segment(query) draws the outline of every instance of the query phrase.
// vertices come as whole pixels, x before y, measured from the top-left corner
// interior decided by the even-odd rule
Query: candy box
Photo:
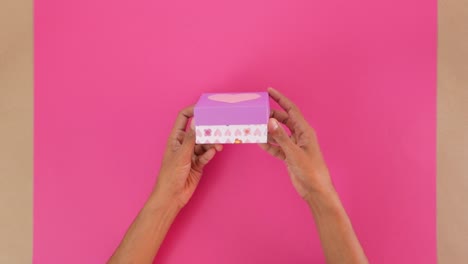
[[[260,143],[267,143],[267,125],[270,113],[268,92],[250,92],[248,93],[203,93],[194,108],[194,119],[197,144],[221,144]]]

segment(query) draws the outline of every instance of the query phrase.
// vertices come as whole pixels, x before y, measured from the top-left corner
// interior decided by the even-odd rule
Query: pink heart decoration
[[[214,136],[219,137],[222,135],[220,130],[218,129],[217,129],[214,134]]]
[[[225,135],[226,136],[231,136],[231,131],[230,130],[226,130]]]
[[[198,129],[196,131],[196,135],[197,137],[201,137],[202,135],[201,131]]]
[[[215,101],[227,103],[237,103],[247,101],[254,100],[260,97],[260,95],[256,93],[241,93],[229,94],[226,93],[222,94],[216,94],[208,96],[208,99]]]
[[[261,136],[261,131],[257,128],[254,133],[254,136]]]
[[[238,129],[236,130],[234,135],[237,136],[241,136],[242,134],[240,130]]]

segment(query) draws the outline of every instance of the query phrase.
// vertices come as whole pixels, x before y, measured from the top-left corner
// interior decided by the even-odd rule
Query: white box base
[[[196,136],[196,144],[231,144],[254,143],[266,143],[268,131],[267,130],[267,124],[257,124],[253,125],[224,125],[202,126],[195,126]]]

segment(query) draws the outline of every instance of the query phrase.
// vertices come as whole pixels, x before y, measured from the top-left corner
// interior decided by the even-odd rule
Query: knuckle
[[[187,116],[185,117],[191,116],[190,113],[191,113],[190,109],[192,108],[188,107],[180,110],[179,109],[178,115],[181,116]]]
[[[279,129],[278,128],[277,135],[277,141],[284,141],[289,140],[289,138],[285,131],[283,131]]]
[[[315,129],[311,127],[310,126],[310,130],[309,134],[310,136],[313,140],[317,140],[317,134]]]
[[[290,110],[291,108],[291,112],[299,114],[297,113],[300,113],[300,111],[298,107],[293,103],[291,103]]]

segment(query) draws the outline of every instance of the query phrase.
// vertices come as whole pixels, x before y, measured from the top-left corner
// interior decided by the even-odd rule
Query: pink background
[[[418,0],[374,1],[321,0],[247,1],[184,1],[36,0],[35,7],[35,153],[34,263],[102,263],[110,256],[145,200],[155,181],[166,139],[178,109],[195,102],[201,92],[236,91],[257,91],[272,86],[282,91],[298,104],[317,132],[337,189],[352,220],[356,231],[372,263],[436,263],[435,205],[436,15],[436,1]],[[324,259],[310,212],[293,190],[283,164],[264,153],[255,145],[229,146],[210,164],[191,202],[178,216],[156,259],[159,263],[322,263]]]

